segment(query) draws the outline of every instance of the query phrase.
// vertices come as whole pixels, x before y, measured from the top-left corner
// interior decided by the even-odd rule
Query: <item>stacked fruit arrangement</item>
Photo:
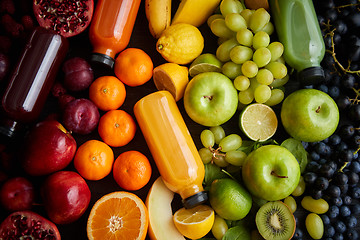
[[[166,0],[142,0],[129,45],[117,55],[112,69],[99,67],[88,60],[91,49],[88,30],[98,1],[24,1],[0,0],[0,85],[5,87],[19,56],[19,46],[25,46],[25,39],[36,26],[50,27],[69,39],[70,46],[68,56],[59,72],[41,116],[28,126],[25,137],[14,142],[0,145],[0,194],[1,212],[0,239],[19,239],[23,237],[38,239],[111,239],[116,236],[125,239],[359,239],[360,190],[359,185],[360,164],[358,152],[360,148],[358,123],[360,118],[358,81],[359,82],[360,41],[357,33],[359,26],[359,1],[314,1],[315,7],[327,50],[322,65],[325,72],[325,81],[315,85],[299,86],[295,76],[283,58],[284,46],[277,38],[267,1],[213,0],[182,0],[179,4]],[[207,191],[208,201],[189,209],[183,207],[179,194],[170,189],[166,176],[161,176],[147,145],[133,109],[135,103],[143,97],[158,90],[168,90],[174,98],[196,146],[195,152],[202,161],[200,168],[188,170],[205,174],[202,186]],[[167,139],[170,144],[180,139]]]

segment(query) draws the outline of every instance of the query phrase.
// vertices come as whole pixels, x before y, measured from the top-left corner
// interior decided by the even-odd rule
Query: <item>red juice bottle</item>
[[[2,97],[1,105],[0,134],[6,137],[13,138],[18,130],[24,125],[29,124],[38,118],[42,110],[55,79],[57,73],[68,51],[68,43],[67,39],[56,33],[37,26],[32,33],[22,53],[14,70],[10,76],[7,87]]]
[[[129,43],[139,8],[141,0],[99,0],[95,9],[89,32],[89,38],[93,48],[93,53],[91,58],[92,62],[101,64],[113,68],[115,60],[115,55],[125,49]]]

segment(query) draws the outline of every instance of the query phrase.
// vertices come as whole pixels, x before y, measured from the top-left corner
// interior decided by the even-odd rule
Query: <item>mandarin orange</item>
[[[99,180],[107,176],[111,171],[113,164],[114,160],[114,156],[113,151],[107,144],[101,141],[95,140],[88,140],[80,146],[77,150],[75,154],[74,161],[74,167],[79,173],[82,177],[88,180]]]
[[[90,85],[89,90],[89,97],[92,102],[101,110],[106,111],[118,109],[124,102],[126,97],[126,91],[125,86],[120,80],[113,76],[103,76],[98,78]]]
[[[151,79],[153,70],[153,64],[152,60],[148,54],[142,50],[137,48],[127,48],[118,55],[115,61],[114,70],[115,75],[125,84],[132,87],[139,86],[144,84]]]
[[[132,150],[133,151],[127,151],[120,154],[116,159],[113,168],[113,176],[118,185],[123,189],[132,191],[141,189],[143,187],[149,182],[152,173],[152,169],[149,161],[147,157],[143,154],[141,152]]]
[[[136,131],[136,124],[132,116],[123,110],[110,110],[100,117],[98,128],[98,132],[102,140],[107,144],[112,147],[119,147],[123,146],[127,144],[134,138]]]

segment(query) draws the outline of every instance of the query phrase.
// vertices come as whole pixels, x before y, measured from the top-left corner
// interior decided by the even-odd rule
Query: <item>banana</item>
[[[162,32],[170,25],[171,19],[171,0],[145,0],[145,11],[149,24],[149,30],[153,37],[158,38],[159,38]]]
[[[187,23],[195,26],[198,27],[204,23],[205,23],[209,16],[214,13],[215,9],[220,5],[221,0],[182,0],[180,3],[178,8],[172,20],[172,24],[181,23]]]

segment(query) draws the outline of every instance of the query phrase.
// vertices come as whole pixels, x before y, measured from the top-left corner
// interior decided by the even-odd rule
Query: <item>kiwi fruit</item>
[[[283,202],[279,201],[272,201],[267,203],[260,207],[256,214],[255,220],[257,228],[262,237],[268,240],[284,240],[291,239],[295,231],[296,225],[294,216],[290,210]]]

